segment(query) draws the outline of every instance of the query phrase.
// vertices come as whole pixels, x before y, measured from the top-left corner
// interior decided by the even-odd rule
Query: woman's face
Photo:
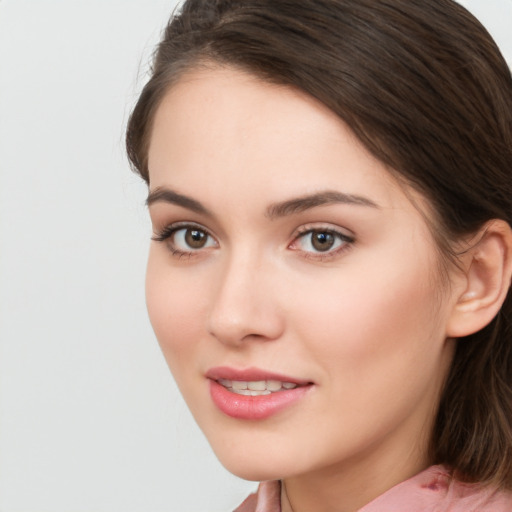
[[[247,479],[264,480],[316,472],[371,467],[423,467],[431,423],[453,350],[444,332],[454,303],[451,291],[440,283],[438,252],[423,217],[404,192],[381,163],[369,154],[337,116],[313,99],[290,88],[264,83],[242,71],[214,67],[187,73],[167,94],[156,113],[149,150],[150,191],[148,202],[154,233],[147,270],[147,303],[151,322],[170,368],[192,412],[222,463],[231,471]]]

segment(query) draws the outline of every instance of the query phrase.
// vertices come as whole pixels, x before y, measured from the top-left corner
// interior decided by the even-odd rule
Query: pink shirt
[[[395,486],[362,508],[357,512],[512,512],[512,492],[506,491],[500,491],[477,484],[466,484],[453,480],[449,471],[442,466],[433,466],[421,473]],[[280,481],[270,481],[260,483],[257,493],[249,496],[234,512],[281,512],[280,499]]]

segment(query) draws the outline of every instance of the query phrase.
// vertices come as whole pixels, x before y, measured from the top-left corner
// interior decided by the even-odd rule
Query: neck
[[[282,512],[307,512],[313,510],[317,512],[355,512],[391,488],[417,474],[429,466],[425,449],[418,448],[404,457],[396,457],[396,453],[389,453],[385,456],[381,453],[377,452],[368,457],[360,457],[356,460],[347,461],[342,465],[337,465],[317,471],[283,480],[281,500]]]

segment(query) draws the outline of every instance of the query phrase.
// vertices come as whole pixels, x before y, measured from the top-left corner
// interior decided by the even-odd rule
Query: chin
[[[279,459],[278,455],[269,448],[261,445],[253,444],[249,449],[246,444],[242,444],[235,442],[230,445],[224,440],[224,442],[211,444],[213,450],[219,461],[229,472],[242,479],[250,481],[260,481],[275,480],[283,478],[293,471],[294,465],[289,462],[294,460],[292,456],[287,456],[285,461]]]
[[[220,457],[217,455],[221,463],[229,472],[238,477],[245,480],[259,482],[261,481],[276,480],[283,478],[284,476],[282,472],[276,472],[276,470],[270,470],[268,461],[265,457],[261,457],[256,460],[250,460],[239,457]]]

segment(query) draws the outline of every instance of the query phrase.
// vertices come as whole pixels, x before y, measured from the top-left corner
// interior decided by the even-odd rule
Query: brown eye
[[[191,228],[185,230],[184,240],[187,246],[192,249],[199,249],[204,248],[208,240],[208,235],[204,231],[197,229],[189,229]]]
[[[211,236],[207,230],[191,225],[193,226],[170,226],[164,229],[163,232],[153,238],[153,240],[166,243],[168,247],[172,250],[173,254],[186,254],[217,247],[218,245],[215,239]]]
[[[320,229],[309,229],[298,236],[291,245],[290,248],[295,249],[312,256],[323,254],[335,255],[341,250],[350,246],[354,242],[354,238],[350,236],[335,230],[318,228]]]
[[[314,249],[320,252],[324,252],[330,250],[334,245],[336,240],[334,235],[332,233],[323,231],[313,231],[311,234],[311,244]]]

